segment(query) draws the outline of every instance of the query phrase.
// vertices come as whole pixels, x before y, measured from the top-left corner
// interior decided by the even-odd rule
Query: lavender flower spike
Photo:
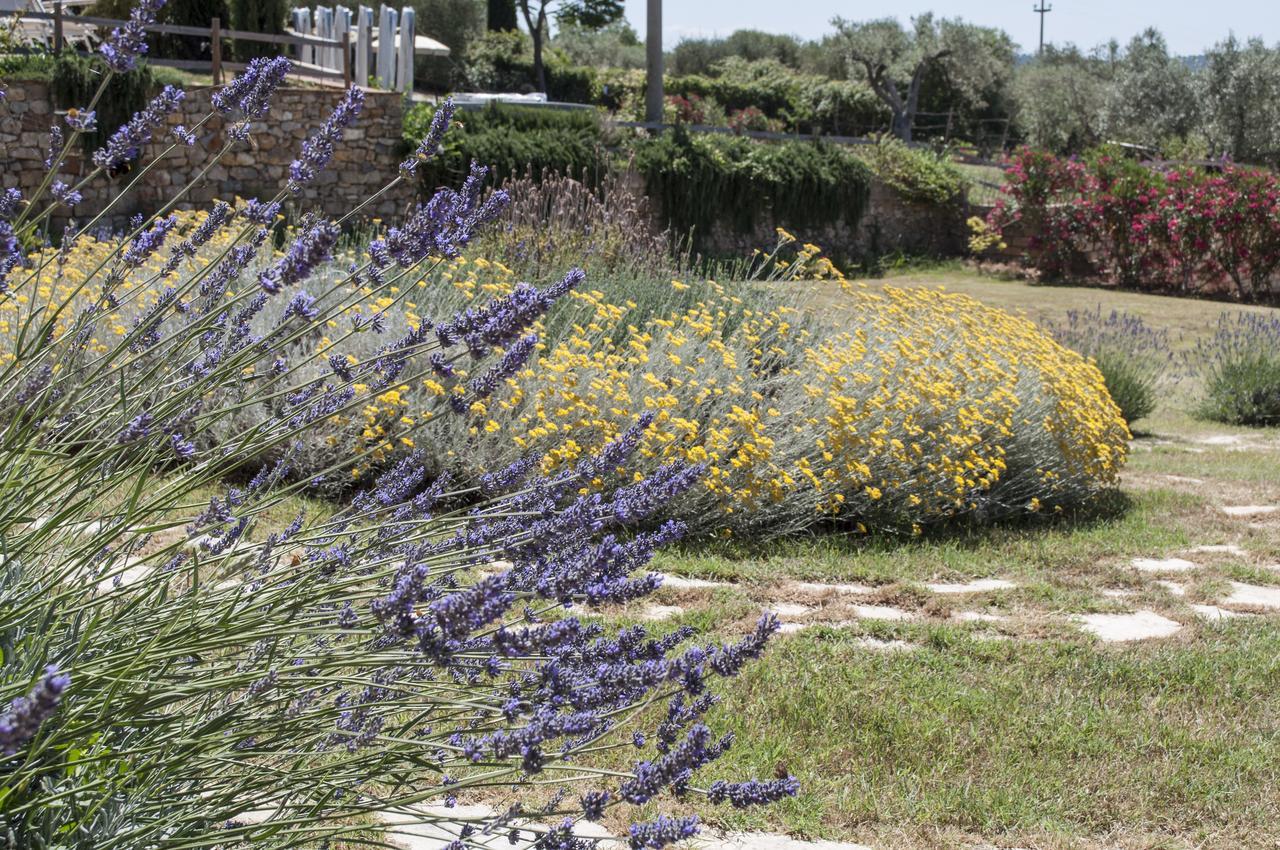
[[[400,167],[401,174],[405,176],[412,176],[420,164],[434,157],[437,153],[446,132],[456,111],[456,105],[451,97],[445,100],[434,115],[428,132],[412,155],[403,161]]]
[[[266,114],[270,99],[291,69],[291,61],[284,57],[253,59],[245,70],[222,89],[214,93],[211,100],[216,109],[226,115],[238,110],[248,120],[260,118]]]
[[[165,5],[165,0],[140,0],[132,10],[129,21],[124,28],[115,28],[108,39],[99,49],[111,69],[118,73],[128,72],[136,66],[137,58],[147,52],[146,35],[146,27],[155,23],[158,11]]]
[[[259,275],[259,283],[266,292],[272,294],[278,293],[283,287],[292,285],[308,277],[316,266],[330,257],[332,249],[340,234],[339,226],[329,221],[322,221],[306,229],[292,244],[285,256]]]
[[[166,86],[149,104],[113,133],[106,145],[93,154],[94,163],[103,168],[112,169],[138,158],[141,154],[143,146],[151,141],[153,129],[164,124],[168,115],[176,110],[185,96],[185,92],[173,86]]]
[[[26,697],[15,698],[10,704],[8,711],[0,716],[0,756],[11,756],[33,738],[43,724],[57,708],[64,692],[70,682],[70,677],[66,674],[59,673],[56,666],[50,665],[45,670],[43,678],[37,683]]]
[[[300,158],[293,161],[290,167],[289,190],[295,193],[299,192],[304,184],[314,179],[315,175],[327,165],[334,153],[334,146],[342,138],[343,130],[355,121],[363,108],[364,94],[359,88],[352,86],[318,131],[304,142]]]

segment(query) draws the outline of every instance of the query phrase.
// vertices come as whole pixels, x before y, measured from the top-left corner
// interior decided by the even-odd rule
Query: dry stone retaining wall
[[[343,94],[338,89],[284,88],[277,91],[268,120],[255,123],[249,145],[237,145],[179,202],[179,208],[206,207],[210,200],[274,196],[287,183],[289,165],[298,153],[304,140],[325,120]],[[339,144],[332,163],[294,201],[302,208],[318,207],[331,216],[344,215],[394,178],[401,160],[402,97],[399,93],[368,90],[362,117]],[[48,84],[40,81],[9,81],[6,105],[0,105],[0,188],[17,187],[28,197],[42,181],[50,125],[56,119]],[[175,150],[113,209],[108,225],[119,228],[133,213],[151,213],[171,199],[223,145],[225,122],[217,115],[202,127],[196,146]],[[83,198],[72,216],[83,223],[122,191],[133,175],[127,173],[95,179],[82,190]],[[170,124],[191,127],[210,112],[212,88],[190,90],[180,109],[169,118]],[[414,185],[402,184],[366,209],[369,216],[392,217],[414,198]],[[68,184],[92,170],[92,164],[78,147],[68,154],[61,171]],[[144,163],[170,142],[159,137],[144,154]],[[54,221],[56,229],[67,219]]]

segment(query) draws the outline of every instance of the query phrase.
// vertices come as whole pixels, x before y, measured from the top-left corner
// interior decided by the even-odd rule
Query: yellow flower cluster
[[[614,303],[599,289],[575,293],[576,319],[518,379],[519,390],[494,405],[484,430],[504,433],[521,451],[542,450],[547,470],[568,464],[621,432],[645,410],[657,412],[633,473],[673,459],[706,465],[705,487],[688,513],[709,528],[790,531],[838,513],[861,523],[919,531],[925,524],[962,516],[991,517],[1064,507],[1115,483],[1130,437],[1097,369],[1025,320],[942,290],[869,289],[849,284],[813,246],[803,246],[808,281],[784,284],[788,292],[743,290],[740,296],[712,280],[696,284],[698,299],[668,313],[639,310],[634,300]],[[832,307],[824,318],[783,300],[792,296],[824,298]],[[671,281],[672,292],[687,296],[691,284]]]

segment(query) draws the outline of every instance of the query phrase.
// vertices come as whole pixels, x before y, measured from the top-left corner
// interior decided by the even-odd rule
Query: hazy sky
[[[905,22],[911,15],[930,10],[941,16],[965,18],[971,22],[1003,28],[1025,52],[1033,52],[1038,42],[1039,17],[1031,10],[1038,0],[863,0],[859,2],[831,0],[665,0],[663,29],[668,48],[683,37],[724,35],[743,27],[814,38],[830,31],[829,22],[833,15],[858,20],[896,15]],[[1161,29],[1176,54],[1195,54],[1234,31],[1238,37],[1261,35],[1270,45],[1280,41],[1280,0],[1088,0],[1048,0],[1053,9],[1046,17],[1046,41],[1057,43],[1073,42],[1085,48],[1116,38],[1123,42],[1149,25]],[[626,0],[627,19],[644,36],[646,0]]]

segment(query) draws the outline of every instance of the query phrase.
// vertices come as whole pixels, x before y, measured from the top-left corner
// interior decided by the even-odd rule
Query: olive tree
[[[911,28],[906,28],[894,17],[861,22],[850,22],[837,17],[832,22],[838,33],[837,47],[845,52],[853,75],[866,82],[892,113],[892,134],[905,141],[910,141],[923,87],[931,71],[940,70],[955,93],[969,105],[984,107],[990,92],[1012,76],[1014,56],[1012,43],[1003,31],[971,24],[959,19],[937,19],[930,13],[911,18]]]

